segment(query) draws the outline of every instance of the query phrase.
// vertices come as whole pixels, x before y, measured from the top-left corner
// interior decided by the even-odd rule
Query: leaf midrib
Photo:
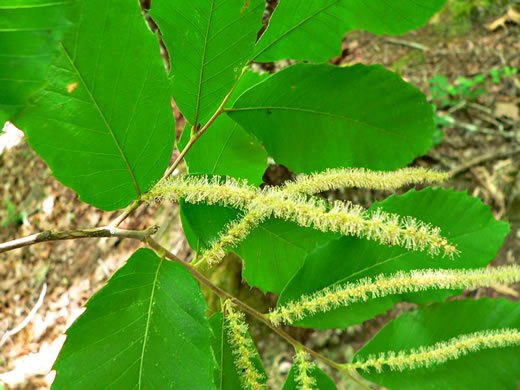
[[[283,38],[299,27],[301,26],[318,15],[334,5],[335,5],[341,0],[335,0],[330,4],[318,10],[301,21],[274,40],[270,43],[253,57],[250,62],[252,62],[259,56],[273,46]]]
[[[212,169],[210,173],[213,174],[214,174],[221,159],[224,153],[224,152],[228,145],[230,141],[230,140],[234,133],[238,125],[238,124],[235,123],[235,127],[233,129],[230,133],[223,145],[216,160]]]
[[[25,9],[42,8],[58,6],[63,5],[70,5],[74,4],[74,1],[56,1],[58,2],[53,2],[41,4],[32,4],[10,5],[4,5],[0,6],[0,10],[7,10],[14,9],[16,10],[21,9]]]
[[[151,320],[152,309],[155,296],[156,288],[159,274],[161,267],[164,262],[164,257],[161,259],[156,272],[152,286],[152,289],[150,299],[149,308],[148,306],[146,325],[144,335],[143,346],[140,359],[139,375],[138,384],[138,388],[141,389],[142,381],[143,379],[142,374],[143,376],[144,357],[149,336],[149,328]]]
[[[388,130],[363,121],[342,115],[323,111],[319,111],[310,109],[302,108],[291,107],[277,106],[265,106],[263,107],[253,107],[235,108],[225,109],[224,111],[229,113],[233,112],[246,111],[277,111],[275,110],[284,111],[293,111],[307,113],[339,119],[344,121],[356,123],[393,136],[399,137],[403,139],[408,139],[402,134],[393,132]]]
[[[129,162],[116,136],[114,131],[108,122],[104,114],[93,95],[90,89],[86,83],[78,68],[75,65],[70,55],[62,43],[59,44],[74,71],[77,75],[88,94],[93,104],[106,127],[114,141],[115,144],[125,164],[130,175],[137,192],[138,196],[141,196],[141,192],[135,176],[132,170]]]
[[[193,125],[197,132],[197,125],[199,114],[200,104],[202,92],[202,87],[205,70],[205,64],[210,31],[211,29],[213,14],[214,12],[215,0],[211,0],[211,8],[209,13],[208,24],[205,37],[204,38],[204,44],[203,51],[201,59],[201,66],[199,78],[199,82],[197,94],[196,106],[196,110],[195,117]]]

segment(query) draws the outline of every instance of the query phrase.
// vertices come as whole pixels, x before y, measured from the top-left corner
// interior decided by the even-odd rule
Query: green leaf
[[[234,361],[235,361],[230,344],[229,345],[228,337],[223,326],[223,312],[219,312],[212,315],[209,320],[214,336],[212,340],[212,346],[214,355],[218,363],[218,368],[215,375],[215,382],[217,390],[240,390],[243,388]],[[253,362],[257,370],[264,375],[265,380],[267,380],[267,375],[258,354],[256,352]],[[250,339],[249,332],[246,336]]]
[[[93,0],[81,2],[78,25],[67,35],[47,75],[48,85],[35,97],[34,106],[25,110],[16,125],[27,133],[29,145],[48,163],[57,179],[77,192],[82,200],[104,210],[121,209],[150,188],[160,177],[168,165],[174,142],[174,120],[170,104],[171,97],[169,82],[160,56],[158,39],[145,25],[138,2]]]
[[[225,108],[231,107],[242,94],[256,85],[265,80],[271,76],[271,74],[266,72],[262,73],[254,72],[256,71],[249,69],[251,70],[246,71],[236,86],[227,103]]]
[[[190,124],[196,127],[206,122],[217,109],[224,98],[234,85],[243,68],[249,61],[256,39],[257,33],[261,26],[261,19],[265,3],[261,0],[199,0],[190,1],[178,0],[153,0],[150,13],[160,29],[171,59],[172,71],[174,78],[173,94],[176,103]]]
[[[389,351],[408,350],[422,346],[429,346],[463,334],[467,334],[479,331],[506,328],[520,328],[520,304],[502,299],[494,300],[485,298],[477,301],[469,300],[437,304],[404,314],[384,327],[376,336],[355,355],[354,361],[367,359],[368,355]],[[391,371],[383,366],[383,373],[359,371],[364,377],[390,389],[437,390],[437,389],[508,390],[517,389],[520,378],[520,347],[506,347],[508,348],[482,349],[453,360],[426,368],[409,369],[402,372]]]
[[[400,168],[426,152],[430,148],[434,126],[433,111],[424,94],[391,72],[378,65],[371,66],[357,65],[343,68],[327,65],[296,64],[279,72],[242,94],[228,114],[248,131],[257,137],[277,163],[283,164],[295,171],[308,173],[336,167],[363,167],[378,170],[388,170]]]
[[[189,175],[210,175],[231,176],[236,178],[247,179],[250,184],[257,185],[262,184],[262,177],[267,167],[267,153],[257,140],[245,131],[242,127],[225,115],[220,115],[211,126],[192,147],[187,154],[185,159]],[[268,74],[261,75],[251,71],[245,73],[227,103],[232,104],[241,93],[263,80]],[[179,150],[183,149],[189,141],[191,133],[191,127],[188,123],[183,131],[179,144]]]
[[[194,278],[182,265],[162,259],[149,249],[139,249],[130,257],[125,266],[118,270],[105,286],[88,301],[85,311],[67,332],[67,339],[54,367],[58,373],[52,389],[70,389],[72,383],[74,389],[99,389],[103,388],[120,389],[210,389],[214,388],[212,377],[215,362],[211,350],[211,329],[205,314],[207,305]]]
[[[404,248],[383,246],[371,241],[349,237],[342,237],[318,249],[306,258],[304,265],[283,291],[279,300],[279,305],[298,298],[303,294],[308,294],[339,283],[353,282],[367,277],[417,269],[469,269],[485,267],[495,256],[509,230],[508,224],[494,219],[488,207],[477,198],[470,197],[465,193],[448,190],[428,188],[419,192],[413,190],[401,196],[392,196],[384,201],[373,205],[372,209],[379,207],[386,211],[406,216],[411,216],[441,228],[441,232],[451,243],[456,244],[461,253],[452,260],[439,256],[432,258],[423,252],[408,251]],[[339,308],[325,313],[320,313],[293,324],[297,326],[325,329],[330,328],[343,328],[350,325],[360,323],[386,311],[396,303],[402,301],[421,303],[441,301],[451,296],[460,294],[460,290],[433,290],[424,292],[388,296]]]
[[[348,0],[313,0],[302,5],[301,1],[293,0],[281,0],[271,18],[267,29],[256,46],[254,60],[258,62],[272,62],[284,59],[302,60],[316,62],[323,62],[340,54],[342,37],[349,31],[360,29],[380,35],[398,35],[422,26],[442,7],[446,0],[395,0],[389,1],[373,0],[356,1]]]
[[[333,235],[317,232],[309,228],[301,228],[295,224],[279,220],[270,220],[263,223],[257,228],[234,250],[245,262],[244,276],[250,285],[259,287],[264,291],[280,292],[294,274],[303,265],[303,260],[316,246],[332,239]],[[226,175],[246,179],[252,184],[259,185],[262,181],[262,176],[267,166],[267,156],[265,150],[239,126],[228,118],[220,116],[185,156],[190,174]],[[218,233],[232,220],[240,215],[238,211],[225,207],[187,204],[181,201],[181,218],[185,234],[190,245],[195,250],[207,249],[218,237]],[[247,71],[237,86],[228,103],[232,105],[240,95],[269,76]],[[187,125],[181,137],[180,149],[187,143],[191,129]]]
[[[218,233],[224,229],[225,225],[240,215],[239,211],[228,207],[223,207],[215,205],[197,204],[192,204],[180,201],[180,212],[181,220],[185,236],[191,248],[195,250],[203,250],[209,248],[212,242],[218,239]]]
[[[280,294],[283,288],[301,267],[307,255],[313,251],[317,246],[322,245],[333,239],[336,235],[298,226],[294,223],[276,219],[270,219],[263,222],[248,235],[233,251],[243,259],[244,265],[243,275],[249,285],[260,288],[264,292],[273,292]],[[194,205],[181,202],[181,215],[184,231],[191,248],[202,250],[210,247],[211,243],[218,239],[218,233],[223,230],[226,224],[240,215],[238,211],[226,207],[202,205]]]
[[[269,219],[261,224],[243,241],[234,250],[244,261],[243,277],[247,279],[249,285],[260,288],[264,292],[272,292],[279,294],[304,263],[305,258],[318,246],[326,243],[336,237],[333,233],[325,233],[309,228],[304,228],[294,223],[276,219]]]
[[[43,86],[45,79],[45,73],[53,58],[58,47],[58,43],[66,30],[71,26],[72,12],[75,6],[75,1],[60,1],[38,0],[25,1],[15,0],[3,0],[0,6],[0,89],[0,126],[10,119],[25,106],[30,96]]]
[[[203,175],[207,174],[233,177],[243,179],[247,179],[250,184],[257,185],[262,184],[262,177],[267,167],[267,153],[261,145],[237,123],[226,116],[219,116],[211,126],[209,130],[195,143],[186,156],[186,162],[189,175]],[[180,150],[188,142],[192,127],[188,125],[184,128],[179,145]]]
[[[313,388],[321,390],[337,390],[336,386],[330,377],[319,368],[315,364],[310,371],[309,376],[314,379],[315,383]],[[295,365],[293,364],[287,378],[282,390],[297,390],[301,389],[301,388],[294,379],[297,374]]]

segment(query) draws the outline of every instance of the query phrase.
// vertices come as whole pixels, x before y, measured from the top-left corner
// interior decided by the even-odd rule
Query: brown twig
[[[224,111],[224,108],[242,77],[245,73],[249,67],[245,66],[232,88],[224,98],[221,104],[213,115],[204,126],[199,130],[193,134],[188,143],[183,149],[172,165],[168,169],[163,176],[163,179],[169,177],[180,163],[196,141],[199,139],[212,124]]]
[[[384,41],[391,44],[403,46],[411,48],[422,51],[426,51],[426,52],[430,51],[430,48],[422,44],[415,42],[392,38],[388,38]]]
[[[144,230],[126,230],[111,226],[93,228],[67,231],[60,231],[50,230],[28,236],[3,243],[0,244],[0,253],[23,247],[32,245],[43,242],[85,238],[110,237],[116,237],[134,239],[144,241],[149,237],[157,232],[158,228],[158,225],[154,225]]]
[[[122,214],[121,214],[108,225],[116,228],[142,204],[142,202],[139,198],[138,200],[133,201],[129,206],[124,209]]]
[[[155,241],[149,237],[146,241],[148,245],[162,255],[171,260],[181,264],[186,267],[199,282],[207,287],[214,293],[225,300],[229,300],[235,305],[269,327],[274,332],[294,346],[303,349],[316,358],[322,361],[328,365],[338,370],[365,389],[371,390],[351,374],[340,364],[331,360],[317,352],[307,347],[296,340],[286,332],[272,324],[266,316],[215,285],[202,274],[195,269],[192,265],[182,260]]]
[[[506,150],[502,149],[497,152],[493,152],[482,155],[470,160],[467,162],[460,165],[452,170],[449,174],[453,177],[473,167],[494,159],[508,157],[518,153],[520,153],[520,148],[513,150]]]
[[[2,336],[0,340],[0,348],[8,339],[8,338],[16,334],[26,327],[30,322],[33,318],[43,303],[44,298],[46,294],[47,289],[47,285],[48,284],[44,283],[38,299],[36,303],[26,317],[22,320],[20,324],[14,328],[6,331]]]
[[[450,116],[445,116],[444,119],[451,125],[465,130],[470,132],[486,134],[486,135],[499,136],[509,139],[512,139],[517,142],[520,141],[520,135],[513,133],[506,133],[503,131],[498,131],[493,129],[480,127],[472,124],[459,121],[454,118]],[[501,126],[500,124],[497,125]]]

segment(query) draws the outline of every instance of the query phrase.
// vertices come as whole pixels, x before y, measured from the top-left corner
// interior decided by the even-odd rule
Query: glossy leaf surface
[[[197,141],[186,157],[186,163],[188,167],[188,172],[192,175],[202,175],[209,174],[213,175],[230,176],[243,179],[247,179],[250,184],[257,185],[262,184],[262,176],[267,166],[267,153],[254,137],[249,134],[237,123],[226,116],[220,116],[212,125],[205,135]],[[191,126],[185,126],[179,145],[185,145],[189,139],[191,131]]]
[[[75,0],[66,1],[32,0],[33,1],[5,0],[0,3],[0,92],[0,126],[10,119],[25,106],[30,96],[36,92],[45,83],[45,74],[58,48],[58,44],[64,33],[72,25],[73,13],[75,5]]]
[[[261,26],[261,19],[265,4],[262,0],[196,0],[192,1],[178,0],[153,0],[150,13],[158,25],[169,53],[174,81],[174,99],[181,111],[192,126],[205,123],[217,109],[224,98],[236,82],[244,66],[250,58],[256,39],[257,33]]]
[[[15,124],[26,132],[29,144],[48,163],[57,179],[77,192],[82,200],[104,210],[123,208],[151,187],[161,176],[169,162],[174,140],[174,120],[170,104],[170,85],[160,56],[158,38],[146,27],[138,2],[90,0],[81,2],[77,26],[67,34],[47,75],[48,84],[35,98],[34,105],[24,111]]]
[[[248,284],[259,288],[265,292],[273,292],[280,294],[283,288],[301,267],[306,257],[312,250],[336,237],[334,234],[320,232],[310,228],[303,228],[293,223],[277,219],[270,219],[258,225],[236,248],[231,249],[240,256],[244,262],[243,276],[247,279]],[[226,224],[240,215],[237,211],[230,208],[216,206],[196,205],[181,203],[181,215],[185,234],[192,248],[202,250],[208,248],[211,242],[218,238],[218,232],[222,231]]]
[[[185,157],[188,173],[192,175],[213,175],[230,176],[242,179],[247,179],[250,184],[257,185],[262,184],[262,176],[267,166],[267,153],[254,137],[247,133],[242,127],[225,115],[220,115],[192,147]],[[251,71],[245,73],[230,98],[228,103],[233,104],[237,97],[246,90],[265,79],[269,74],[261,75]],[[179,149],[183,149],[188,142],[191,132],[191,127],[188,123],[183,132],[179,144]]]
[[[247,279],[248,284],[259,288],[265,292],[272,292],[280,294],[285,286],[302,266],[307,255],[320,245],[322,245],[336,237],[334,234],[317,231],[311,228],[304,228],[294,223],[276,219],[269,219],[261,224],[255,229],[250,234],[234,251],[244,260],[243,276]]]
[[[87,390],[104,388],[123,389],[189,389],[213,389],[214,359],[210,348],[211,330],[205,313],[207,309],[206,303],[194,278],[183,266],[160,258],[150,249],[138,249],[122,268],[116,272],[106,285],[88,301],[85,311],[67,331],[67,339],[54,367],[58,372],[52,389],[70,389],[72,383],[74,388]]]
[[[495,220],[488,207],[478,199],[470,197],[466,194],[450,190],[434,189],[429,188],[419,192],[413,190],[401,196],[393,196],[382,202],[373,204],[373,208],[380,207],[386,211],[406,216],[412,216],[441,228],[441,233],[451,242],[455,244],[461,253],[452,260],[438,256],[433,258],[423,252],[408,251],[404,248],[383,246],[371,241],[348,237],[341,237],[320,248],[307,257],[304,265],[284,290],[279,301],[279,305],[304,295],[338,283],[353,282],[359,279],[384,274],[389,275],[398,271],[433,268],[437,269],[484,268],[495,256],[509,230],[508,223]],[[350,325],[360,323],[386,311],[396,303],[402,301],[423,303],[443,300],[450,296],[459,294],[461,290],[431,290],[423,292],[398,295],[391,295],[354,304],[324,313],[318,313],[294,324],[298,326],[322,328],[343,328]]]
[[[424,25],[442,6],[446,0],[395,0],[391,1],[375,0],[354,1],[348,0],[315,0],[302,3],[297,0],[281,0],[271,18],[267,29],[259,41],[255,49],[255,61],[262,62],[270,62],[286,59],[302,60],[316,62],[323,62],[340,54],[342,37],[349,31],[360,29],[380,35],[387,34],[394,35],[401,34]]]
[[[413,312],[405,313],[385,326],[371,341],[356,354],[354,360],[366,358],[368,355],[388,351],[408,350],[422,346],[428,346],[460,335],[480,331],[507,328],[520,329],[520,304],[516,302],[509,302],[504,299],[493,300],[485,298],[477,301],[470,300],[449,302],[421,308]],[[506,348],[484,349],[470,353],[455,360],[425,368],[409,369],[402,372],[386,370],[379,374],[374,371],[367,372],[359,371],[361,375],[389,389],[410,390],[463,389],[486,390],[490,389],[503,390],[516,390],[520,379],[520,347],[508,347]]]
[[[180,214],[185,236],[191,248],[195,250],[203,250],[210,247],[212,242],[218,238],[218,234],[225,226],[230,221],[238,217],[240,211],[227,207],[222,207],[214,205],[198,204],[192,204],[180,201]]]
[[[257,228],[234,250],[245,262],[244,274],[250,285],[256,286],[265,291],[271,291],[279,293],[288,281],[301,266],[306,255],[319,244],[330,240],[333,236],[300,227],[292,223],[279,220],[271,220],[263,223]],[[224,116],[220,116],[211,127],[197,142],[187,154],[186,159],[189,173],[196,175],[205,174],[231,176],[248,180],[252,184],[259,185],[262,181],[262,176],[267,166],[267,156],[265,151],[252,136],[248,134],[235,122]],[[181,216],[185,234],[192,248],[202,250],[208,248],[228,222],[238,217],[239,213],[231,208],[181,203]],[[233,104],[240,95],[265,79],[267,76],[248,71],[241,80],[230,99],[229,104]],[[190,130],[188,125],[184,130],[179,146],[181,150],[188,141]]]
[[[294,171],[309,173],[337,167],[361,167],[378,170],[387,170],[401,168],[429,149],[434,125],[432,108],[422,92],[403,81],[401,77],[379,66],[356,65],[344,68],[327,65],[296,64],[279,72],[242,94],[228,114],[246,130],[257,137],[277,163],[285,165]]]

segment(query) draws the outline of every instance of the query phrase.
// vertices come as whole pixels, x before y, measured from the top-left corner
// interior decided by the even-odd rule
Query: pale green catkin
[[[504,328],[502,329],[479,331],[454,337],[446,341],[438,342],[431,346],[422,346],[418,348],[407,351],[391,351],[382,353],[377,356],[371,354],[367,359],[348,364],[345,368],[352,369],[360,369],[366,371],[373,369],[380,373],[384,371],[386,367],[392,371],[401,371],[433,366],[445,363],[451,360],[455,360],[470,353],[474,353],[480,350],[498,348],[502,348],[520,345],[520,329],[512,329]]]
[[[295,381],[297,385],[297,390],[313,390],[317,389],[315,379],[311,375],[311,371],[315,366],[315,364],[309,361],[310,355],[302,350],[298,349],[294,358],[294,363],[296,371],[295,376]]]
[[[288,193],[297,193],[314,194],[325,191],[346,187],[354,187],[381,190],[394,190],[405,185],[414,184],[425,184],[445,181],[451,176],[447,173],[441,172],[424,168],[406,168],[390,172],[378,171],[374,171],[362,169],[340,168],[338,169],[328,169],[324,172],[298,176],[294,181],[289,181],[284,184],[283,190]]]
[[[403,217],[380,210],[368,211],[357,205],[350,203],[335,202],[332,206],[317,198],[309,198],[305,195],[286,193],[283,189],[277,188],[259,189],[229,178],[224,180],[216,178],[210,179],[203,177],[174,177],[160,183],[142,198],[145,202],[163,199],[177,201],[183,197],[186,202],[228,205],[250,213],[252,204],[262,205],[262,218],[274,217],[294,222],[305,227],[309,227],[326,232],[337,232],[346,236],[355,236],[377,241],[385,245],[395,245],[416,251],[427,251],[431,255],[441,254],[453,257],[457,252],[457,248],[440,235],[440,229],[410,217]],[[214,248],[218,258],[222,253],[219,248]],[[230,228],[236,228],[235,224]],[[231,233],[236,237],[235,232]]]
[[[189,203],[201,203],[226,205],[243,210],[260,194],[261,190],[253,186],[248,185],[246,180],[242,182],[228,177],[224,179],[216,176],[210,179],[206,176],[174,176],[161,181],[154,186],[150,191],[143,195],[142,200],[146,202],[152,202],[162,200],[176,201],[183,199]]]
[[[484,287],[489,287],[501,284],[512,284],[520,281],[520,266],[514,265],[487,269],[467,270],[463,269],[455,270],[416,270],[408,272],[399,272],[389,276],[382,274],[372,278],[364,278],[353,283],[337,284],[308,295],[303,295],[299,299],[280,306],[268,315],[271,322],[277,326],[283,323],[290,324],[320,312],[326,312],[341,307],[345,307],[351,304],[396,294],[410,293],[436,289],[472,289]]]
[[[262,382],[264,375],[257,370],[253,360],[255,356],[253,343],[251,339],[247,337],[248,326],[244,321],[244,315],[240,311],[236,310],[230,300],[223,303],[226,310],[225,325],[230,346],[235,357],[235,364],[237,372],[245,389],[250,390],[265,390],[266,386]]]
[[[230,249],[235,247],[257,226],[266,218],[269,213],[259,205],[253,205],[252,209],[243,217],[238,218],[227,225],[224,230],[219,236],[219,239],[212,243],[211,247],[204,251],[200,259],[198,264],[206,264],[210,266],[220,262],[226,255],[226,249]]]

